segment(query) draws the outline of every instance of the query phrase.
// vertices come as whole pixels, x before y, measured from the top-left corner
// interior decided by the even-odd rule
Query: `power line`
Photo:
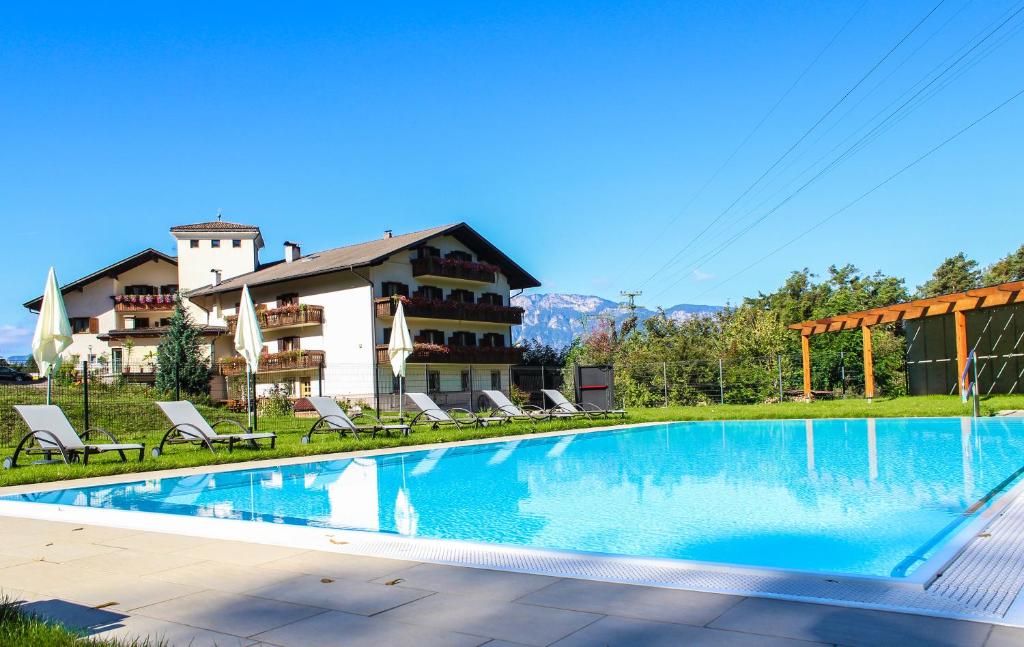
[[[799,234],[743,268],[709,289],[696,296],[701,296],[715,290],[808,235],[854,206],[927,158],[1017,99],[1024,94],[1024,87],[987,112],[895,172],[839,209],[833,212]]]
[[[836,41],[868,2],[864,0],[860,4],[839,29],[796,78],[711,175],[686,202],[677,214],[661,228],[662,234],[673,226],[687,211],[691,206],[717,178],[760,129],[765,122],[773,115],[778,108]],[[637,255],[641,257],[654,246],[652,241]],[[649,237],[651,241],[658,240],[657,236]]]
[[[700,232],[678,251],[663,265],[642,282],[641,286],[646,285],[662,271],[670,265],[695,242],[699,239],[718,222],[741,200],[770,173],[850,96],[868,78],[908,39],[917,31],[920,27],[946,0],[939,0],[910,30],[861,76],[859,80],[852,86],[829,108],[752,183],[720,213],[707,224]]]
[[[692,260],[678,272],[675,279],[660,291],[658,295],[662,294],[676,285],[686,276],[685,272],[691,268],[711,260],[759,224],[772,215],[812,184],[865,147],[872,136],[879,132],[881,128],[891,121],[907,106],[953,69],[957,65],[1017,16],[1024,10],[1023,3],[1018,8],[1003,20],[980,40],[975,43],[889,114],[840,154],[777,204],[716,247],[695,260]],[[865,126],[886,109],[885,108],[866,122]],[[841,143],[829,151],[826,156],[845,141]],[[853,133],[855,134],[865,127],[863,126]],[[930,72],[923,78],[929,78]],[[812,166],[823,158],[819,158]]]

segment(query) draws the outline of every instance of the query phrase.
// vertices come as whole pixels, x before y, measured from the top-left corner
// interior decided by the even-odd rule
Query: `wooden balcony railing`
[[[500,306],[482,303],[471,304],[452,301],[431,300],[414,297],[403,301],[405,316],[410,317],[444,319],[516,325],[522,325],[523,308],[515,306]],[[375,300],[376,312],[377,317],[392,317],[396,314],[398,300],[392,297],[382,297]]]
[[[325,352],[320,350],[295,350],[261,355],[259,363],[259,373],[311,369],[316,369],[325,363]],[[221,374],[226,376],[241,375],[245,373],[246,365],[243,358],[235,356],[221,359],[218,364]]]
[[[494,283],[496,273],[499,268],[489,264],[428,256],[412,260],[412,266],[413,276],[435,276],[484,283]]]
[[[449,363],[472,364],[519,364],[522,358],[523,349],[518,347],[447,346],[415,343],[414,351],[407,359],[407,363]],[[384,365],[389,362],[387,344],[376,346],[378,364]]]
[[[175,307],[175,295],[118,295],[111,297],[115,302],[115,311],[123,313],[132,312],[159,311],[173,311]]]
[[[301,304],[257,311],[256,316],[262,329],[272,329],[308,325],[317,325],[323,323],[323,306],[307,304]],[[237,325],[237,315],[229,315],[225,319],[230,333],[234,333]]]

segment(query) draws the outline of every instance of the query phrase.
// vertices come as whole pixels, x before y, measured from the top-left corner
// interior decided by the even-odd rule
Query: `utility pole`
[[[638,307],[635,302],[636,297],[640,296],[644,293],[641,291],[621,291],[620,295],[624,297],[629,301],[622,305],[628,309],[631,315],[635,314],[635,311]]]

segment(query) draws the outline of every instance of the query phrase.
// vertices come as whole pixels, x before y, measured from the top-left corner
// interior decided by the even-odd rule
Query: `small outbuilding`
[[[811,397],[811,370],[810,339],[812,335],[857,329],[862,331],[866,397],[875,397],[871,327],[883,323],[902,322],[905,328],[908,389],[911,395],[964,393],[973,378],[968,363],[972,354],[977,364],[978,393],[1024,393],[1024,280],[1006,283],[799,323],[789,326],[801,333],[803,368],[803,389],[805,397]]]

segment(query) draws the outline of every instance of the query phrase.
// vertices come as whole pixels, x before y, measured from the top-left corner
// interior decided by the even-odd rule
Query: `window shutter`
[[[93,318],[89,318],[88,331],[91,334],[99,334],[99,319],[95,317],[91,317]]]

